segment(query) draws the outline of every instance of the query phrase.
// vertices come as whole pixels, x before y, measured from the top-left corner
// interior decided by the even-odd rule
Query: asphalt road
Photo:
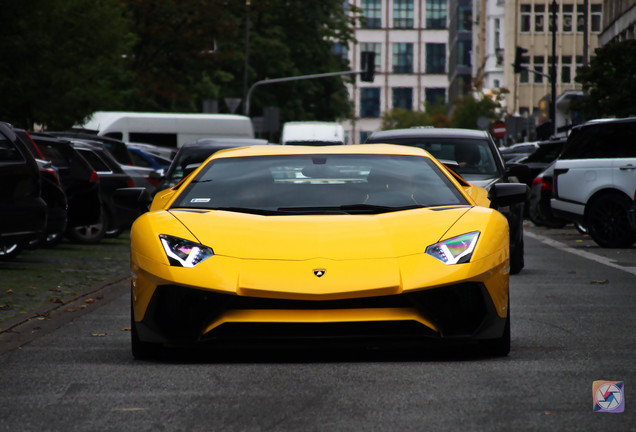
[[[133,361],[129,346],[129,302],[126,279],[105,288],[99,306],[75,316],[60,309],[39,321],[33,320],[12,330],[15,336],[37,335],[32,341],[0,355],[0,431],[124,431],[128,430],[213,431],[354,431],[367,430],[390,431],[553,431],[636,431],[635,387],[636,333],[636,250],[601,250],[571,230],[545,230],[529,227],[526,237],[526,269],[511,278],[512,353],[505,359],[476,357],[450,351],[403,349],[354,349],[328,345],[312,350],[292,347],[205,352],[151,362]],[[592,384],[597,380],[625,381],[625,413],[593,413]]]

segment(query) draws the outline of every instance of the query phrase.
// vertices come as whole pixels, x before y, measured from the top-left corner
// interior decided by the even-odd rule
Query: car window
[[[579,159],[602,158],[631,157],[636,157],[636,122],[626,122],[624,123],[603,123],[580,127],[573,130],[568,139],[567,144],[560,159]]]
[[[226,208],[277,211],[300,211],[310,213],[326,209],[339,209],[343,206],[352,206],[363,211],[367,207],[386,207],[385,211],[397,210],[403,207],[422,207],[448,205],[468,205],[467,201],[448,178],[429,158],[414,156],[365,155],[281,155],[235,158],[221,158],[210,162],[185,189],[172,207],[214,208]]]
[[[108,166],[97,154],[90,150],[82,149],[77,149],[84,158],[88,161],[95,171],[104,173],[107,172],[111,172],[111,170]]]
[[[12,141],[8,139],[4,134],[0,134],[0,162],[14,162],[23,161],[24,159],[23,157]]]

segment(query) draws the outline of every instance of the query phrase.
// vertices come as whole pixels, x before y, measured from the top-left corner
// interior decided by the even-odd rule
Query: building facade
[[[604,45],[613,41],[631,40],[636,39],[636,0],[605,0],[603,3],[603,31],[599,37],[599,45]]]
[[[370,51],[375,52],[375,77],[373,82],[362,82],[358,79],[347,87],[354,106],[354,119],[343,123],[349,144],[363,143],[369,134],[380,129],[382,114],[395,108],[423,111],[425,102],[448,101],[448,90],[449,86],[448,67],[449,48],[447,0],[354,0],[350,2],[362,11],[363,23],[354,30],[357,43],[348,47],[347,53],[352,69],[361,69],[361,52]]]
[[[509,114],[525,117],[532,116],[536,125],[540,125],[549,119],[550,105],[552,96],[551,77],[553,34],[555,38],[556,76],[556,130],[563,133],[578,120],[568,112],[569,99],[580,93],[580,85],[574,81],[577,68],[587,64],[589,57],[598,46],[598,39],[602,29],[603,15],[603,1],[597,0],[506,0],[505,6],[504,53],[504,86],[511,92],[507,95],[506,102]],[[523,54],[521,64],[529,70],[519,73],[514,73],[512,64],[515,60],[516,47],[522,47],[528,51]],[[554,33],[551,26],[553,5],[556,5],[556,27]],[[522,139],[532,138],[532,136],[516,137]]]

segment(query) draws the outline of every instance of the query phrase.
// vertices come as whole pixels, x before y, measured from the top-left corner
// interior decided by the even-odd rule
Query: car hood
[[[471,207],[462,206],[444,208],[408,210],[374,215],[316,215],[266,216],[224,211],[204,211],[170,210],[171,214],[181,222],[203,245],[211,247],[217,255],[248,259],[287,260],[307,260],[317,258],[341,260],[388,258],[422,253],[426,247],[443,239],[445,234]]]

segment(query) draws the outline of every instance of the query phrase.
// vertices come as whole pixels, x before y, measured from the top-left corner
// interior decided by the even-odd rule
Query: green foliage
[[[585,119],[598,118],[612,116],[621,117],[636,115],[636,100],[634,96],[636,92],[636,40],[624,40],[626,41],[611,43],[595,50],[595,55],[591,58],[589,66],[581,68],[578,72],[575,80],[583,85],[584,96],[580,99],[572,102],[570,109],[581,111]]]
[[[134,38],[129,32],[129,23],[119,2],[106,0],[59,0],[52,2],[41,0],[10,0],[4,2],[0,22],[0,56],[3,60],[0,64],[0,92],[3,96],[1,119],[22,127],[30,128],[36,122],[52,128],[62,128],[69,127],[95,110],[117,101],[121,94],[113,91],[113,84],[127,81],[126,73],[122,66],[122,54],[126,53]]]
[[[445,104],[432,104],[426,103],[426,111],[413,111],[399,108],[395,108],[390,111],[383,113],[382,120],[381,129],[384,130],[415,127],[422,126],[449,127],[449,121],[446,113],[448,108]]]
[[[246,24],[250,23],[249,64],[247,86],[264,79],[348,70],[348,63],[333,54],[334,43],[348,44],[353,38],[351,21],[340,0],[253,0],[249,8],[243,0],[4,0],[0,20],[0,93],[3,97],[0,118],[26,128],[41,124],[51,129],[67,128],[79,122],[96,110],[115,110],[199,112],[205,99],[242,98],[246,88],[244,81]],[[324,78],[258,87],[251,101],[251,115],[259,115],[265,106],[280,106],[282,120],[332,120],[348,116],[352,109],[342,78]]]
[[[505,94],[509,92],[505,89],[500,89],[496,91],[488,93],[484,93],[478,90],[474,86],[472,92],[468,93],[455,101],[455,108],[451,118],[450,127],[473,129],[478,129],[478,119],[481,117],[488,119],[491,125],[502,116],[502,104]]]

